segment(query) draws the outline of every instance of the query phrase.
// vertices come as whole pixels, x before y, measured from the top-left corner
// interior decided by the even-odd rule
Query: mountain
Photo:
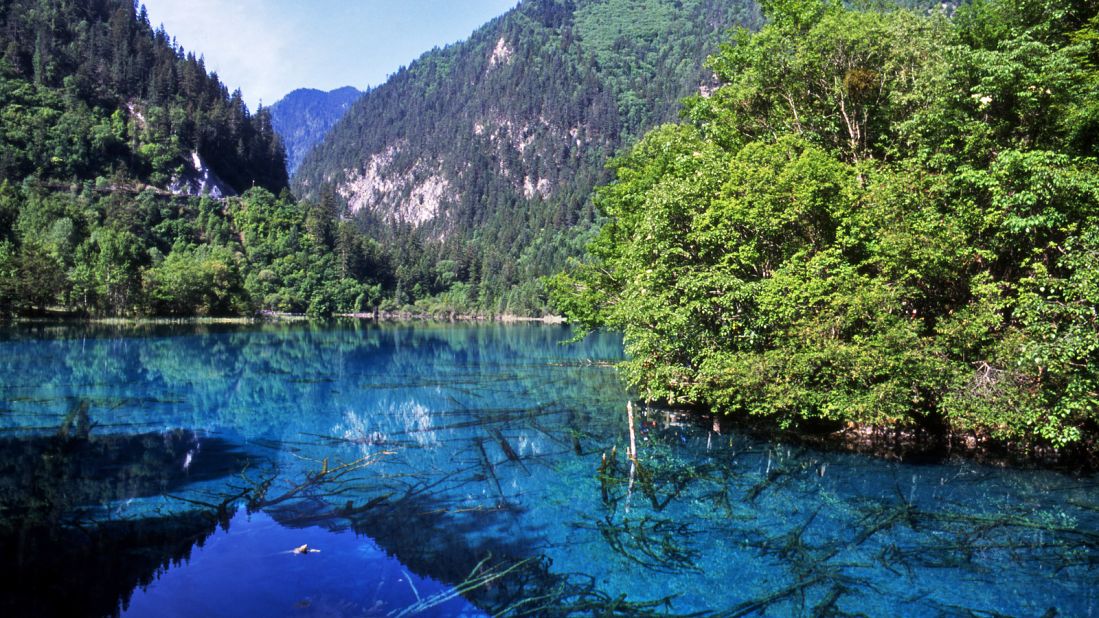
[[[202,58],[175,45],[164,29],[153,30],[144,9],[127,0],[8,0],[0,3],[0,75],[3,79],[4,130],[0,136],[0,178],[21,178],[31,175],[60,180],[124,174],[137,180],[165,188],[174,178],[182,186],[191,185],[189,176],[206,176],[207,166],[236,193],[258,184],[276,192],[288,184],[283,152],[265,109],[251,115],[238,91],[231,94],[215,75],[206,71]]]
[[[272,122],[286,149],[288,173],[293,174],[309,152],[327,133],[349,108],[363,93],[352,86],[348,86],[327,92],[314,89],[298,89],[288,94],[270,107]]]
[[[325,314],[373,305],[377,296],[372,277],[378,270],[374,247],[339,223],[325,207],[295,201],[287,190],[286,154],[273,128],[269,109],[249,111],[239,90],[233,93],[205,67],[201,55],[181,49],[163,29],[152,29],[145,11],[129,0],[0,0],[0,316],[63,311],[85,315],[249,315],[260,309]]]
[[[397,303],[435,296],[445,304],[492,311],[540,312],[545,302],[537,278],[557,270],[569,256],[578,255],[583,243],[578,239],[598,219],[591,198],[593,188],[608,179],[607,160],[647,129],[676,119],[681,98],[706,90],[713,80],[703,63],[734,25],[758,26],[761,17],[755,4],[744,0],[528,0],[482,27],[464,42],[431,51],[358,100],[298,167],[292,182],[296,195],[317,199],[327,193],[341,197],[360,226],[387,247],[394,263],[392,289]]]

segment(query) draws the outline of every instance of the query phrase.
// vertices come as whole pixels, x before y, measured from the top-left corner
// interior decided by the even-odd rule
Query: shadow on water
[[[306,499],[275,506],[263,506],[264,511],[285,527],[324,527],[334,531],[349,529],[368,538],[417,574],[443,582],[450,588],[388,615],[430,615],[433,609],[460,595],[489,615],[524,616],[567,616],[581,614],[605,616],[637,616],[666,615],[668,598],[636,602],[602,592],[594,575],[556,572],[551,558],[540,551],[541,541],[537,534],[522,533],[515,524],[523,514],[521,507],[502,501],[493,505],[468,508],[431,490],[437,479],[415,491],[402,494],[384,493],[358,507],[351,502],[336,508],[322,501]],[[483,479],[474,479],[470,486],[479,491]]]
[[[133,435],[95,435],[85,401],[73,406],[60,428],[52,435],[0,440],[0,556],[0,616],[116,616],[135,588],[149,584],[162,569],[187,559],[195,545],[200,545],[220,525],[226,526],[232,508],[199,508],[187,503],[168,504],[136,516],[119,506],[135,499],[179,492],[187,486],[236,474],[249,464],[248,458],[224,441],[181,430]]]
[[[448,584],[450,589],[403,609],[407,614],[427,610],[460,595],[490,615],[698,615],[719,616],[782,615],[1075,615],[1091,601],[1033,590],[1027,604],[991,597],[981,591],[1014,576],[1031,586],[1087,581],[1099,570],[1099,535],[1095,527],[1097,504],[1078,499],[1088,486],[1058,475],[1022,476],[1006,486],[994,478],[996,472],[975,466],[911,467],[716,433],[659,421],[659,411],[643,412],[642,448],[634,461],[611,447],[600,458],[590,457],[590,497],[599,501],[550,521],[531,512],[537,505],[515,480],[535,477],[544,489],[558,472],[545,457],[519,453],[509,442],[523,425],[569,415],[535,407],[520,414],[485,414],[481,422],[443,426],[443,431],[464,433],[444,441],[448,468],[428,459],[431,450],[411,448],[400,454],[423,465],[400,465],[379,473],[394,452],[337,466],[325,460],[319,469],[291,479],[257,481],[249,508],[262,509],[285,527],[322,527],[335,531],[350,529],[370,539],[413,571]],[[580,545],[600,547],[590,563],[555,564],[551,528],[565,526],[585,539]],[[600,575],[617,571],[656,582],[663,578],[692,582],[678,589],[632,585],[629,597],[606,585]],[[720,580],[722,572],[737,578],[735,588],[720,591],[725,606],[703,586]],[[1069,491],[1062,505],[1044,509],[1035,498]],[[592,453],[597,436],[586,436],[575,451]],[[316,441],[319,452],[338,453],[331,439]],[[721,550],[714,545],[731,535],[737,541]]]

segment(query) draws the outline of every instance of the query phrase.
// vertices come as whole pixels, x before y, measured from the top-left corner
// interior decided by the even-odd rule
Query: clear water
[[[1049,471],[997,469],[964,462],[912,465],[760,441],[694,418],[637,408],[638,466],[628,462],[627,395],[609,364],[621,356],[621,344],[609,335],[562,347],[568,329],[552,326],[342,324],[249,327],[19,328],[0,332],[0,615],[145,616],[647,615],[1090,616],[1099,612],[1099,482]]]

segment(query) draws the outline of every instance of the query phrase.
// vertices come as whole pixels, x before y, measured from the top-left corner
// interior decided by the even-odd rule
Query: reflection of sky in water
[[[1099,491],[1094,480],[1041,471],[1002,470],[969,464],[909,465],[764,442],[658,411],[638,411],[640,468],[626,460],[625,392],[606,362],[622,354],[618,340],[608,335],[561,347],[568,330],[549,326],[294,326],[243,328],[152,328],[142,332],[107,330],[8,331],[0,346],[0,434],[15,451],[53,435],[75,405],[86,401],[93,436],[156,436],[175,427],[192,431],[168,447],[124,442],[155,491],[127,492],[124,484],[80,486],[99,503],[66,506],[88,517],[146,521],[234,498],[235,505],[265,487],[261,512],[226,514],[228,531],[204,532],[207,544],[131,599],[133,615],[166,615],[201,597],[196,614],[215,615],[228,607],[262,615],[385,615],[411,605],[433,614],[471,611],[457,592],[489,613],[606,609],[624,598],[619,612],[720,610],[733,615],[769,614],[1005,615],[1089,615],[1097,609],[1094,587],[1099,560]],[[305,542],[322,551],[305,557],[281,554]],[[102,442],[93,462],[119,447]],[[9,482],[5,496],[17,495],[18,482]]]
[[[146,591],[135,595],[123,616],[167,618],[262,616],[385,616],[436,596],[442,602],[432,606],[428,614],[476,616],[483,615],[459,596],[442,601],[450,586],[409,572],[398,560],[388,555],[369,539],[349,531],[334,533],[318,527],[287,529],[265,515],[240,513],[232,520],[229,533],[217,532],[192,554],[186,567],[169,570]],[[307,544],[320,550],[309,554],[296,554],[287,549]]]

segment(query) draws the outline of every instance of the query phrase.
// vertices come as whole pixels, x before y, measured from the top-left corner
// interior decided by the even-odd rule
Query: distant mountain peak
[[[271,106],[272,122],[287,151],[287,167],[290,174],[294,173],[306,155],[327,133],[331,128],[363,93],[355,87],[346,86],[329,91],[309,88],[296,89]]]

